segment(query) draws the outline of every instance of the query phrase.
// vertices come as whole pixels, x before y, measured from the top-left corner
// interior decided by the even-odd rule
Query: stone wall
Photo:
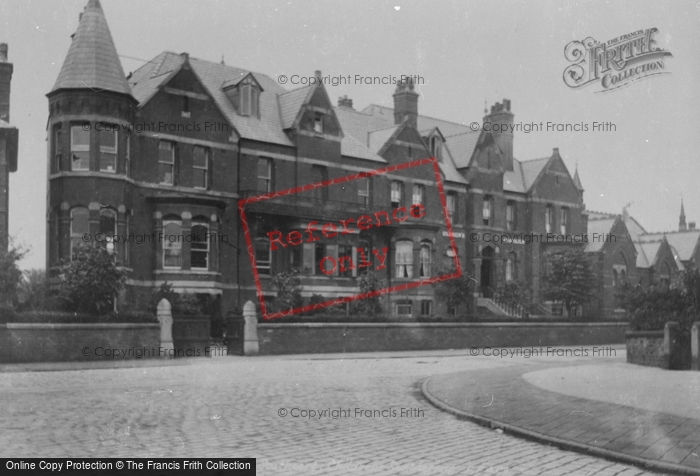
[[[160,346],[160,324],[37,324],[9,323],[0,325],[0,362],[8,363],[106,360],[117,360],[143,358],[158,358]]]
[[[664,337],[664,331],[631,331],[626,334],[627,356],[627,362],[639,365],[650,366],[664,368],[669,368],[669,356],[665,354]]]
[[[626,323],[285,323],[258,323],[257,334],[260,354],[330,353],[461,349],[492,347],[604,345],[620,344],[625,341]]]

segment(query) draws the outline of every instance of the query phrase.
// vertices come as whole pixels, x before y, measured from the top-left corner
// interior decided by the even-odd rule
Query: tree
[[[442,281],[436,284],[435,289],[435,294],[438,299],[446,304],[448,308],[456,309],[463,305],[467,305],[470,301],[474,281],[470,276],[463,272],[462,276]],[[444,270],[439,273],[440,276],[454,273],[454,270]]]
[[[10,243],[8,250],[0,250],[0,306],[11,306],[17,303],[19,290],[23,277],[22,271],[19,269],[18,262],[26,255],[27,250]]]
[[[74,253],[73,260],[65,265],[62,271],[62,278],[60,297],[68,311],[103,314],[112,311],[114,300],[123,288],[126,278],[126,272],[118,268],[112,254],[103,247],[98,245],[85,245],[77,249]]]
[[[49,288],[46,271],[42,269],[31,269],[23,272],[23,278],[20,284],[18,296],[19,310],[47,310],[49,306]]]
[[[380,300],[380,296],[377,292],[385,287],[385,283],[376,272],[366,272],[360,276],[359,282],[360,294],[377,293],[373,295],[360,300],[354,301],[349,312],[354,315],[371,316],[375,316],[383,313],[383,308]]]
[[[299,307],[303,304],[303,299],[301,295],[301,281],[300,272],[297,268],[292,270],[279,273],[271,280],[277,289],[277,295],[273,307],[276,311],[283,312],[289,311],[294,308]]]
[[[529,309],[531,301],[531,290],[527,283],[519,280],[512,280],[500,286],[497,292],[501,302],[512,307],[519,307],[525,310]]]
[[[572,316],[572,311],[593,297],[596,286],[596,278],[588,258],[583,251],[578,249],[551,253],[546,256],[548,272],[544,281],[543,295],[545,299],[562,302],[569,316]]]

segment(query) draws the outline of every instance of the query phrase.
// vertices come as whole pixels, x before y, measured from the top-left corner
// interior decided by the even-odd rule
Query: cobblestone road
[[[258,475],[438,475],[442,474],[563,475],[631,475],[648,474],[639,469],[526,441],[460,419],[433,408],[420,394],[420,382],[431,375],[507,364],[491,359],[454,356],[404,358],[377,358],[313,360],[286,357],[230,358],[191,360],[179,365],[93,370],[0,373],[0,454],[5,457],[258,457]],[[312,418],[300,416],[310,409],[318,413]]]

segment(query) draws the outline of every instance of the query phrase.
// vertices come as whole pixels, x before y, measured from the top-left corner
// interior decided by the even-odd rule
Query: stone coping
[[[43,329],[66,330],[79,330],[102,329],[138,329],[153,328],[160,329],[160,323],[66,323],[62,324],[40,323],[8,323],[4,324],[8,329],[19,330],[38,330]]]
[[[266,329],[285,328],[297,328],[301,327],[316,328],[340,328],[344,327],[355,328],[362,328],[366,327],[375,328],[387,328],[391,327],[400,328],[449,328],[460,327],[464,328],[475,327],[495,328],[500,327],[614,327],[626,327],[629,323],[607,322],[573,322],[569,323],[561,322],[554,322],[550,323],[544,322],[522,322],[486,323],[462,322],[432,323],[428,322],[424,323],[414,323],[410,322],[404,323],[359,323],[355,322],[335,323],[316,323],[312,322],[304,323],[264,322],[258,322],[258,328]]]
[[[627,331],[625,334],[626,337],[644,337],[663,338],[665,334],[664,330],[657,331]]]

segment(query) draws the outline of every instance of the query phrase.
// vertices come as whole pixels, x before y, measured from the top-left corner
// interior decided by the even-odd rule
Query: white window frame
[[[103,130],[98,132],[98,136],[100,140],[99,151],[99,168],[100,172],[111,173],[117,173],[118,141],[119,138],[117,130]],[[113,156],[113,167],[111,171],[109,168],[103,168],[103,155],[108,155]],[[102,137],[108,134],[114,134],[114,146],[107,146],[102,144]]]
[[[392,208],[400,208],[403,203],[404,187],[404,183],[400,181],[391,181],[390,198],[390,203]],[[396,207],[394,207],[394,202],[398,203]],[[395,200],[396,197],[399,200]]]
[[[100,226],[99,231],[102,234],[101,238],[102,242],[107,250],[110,254],[114,254],[116,252],[114,240],[114,237],[117,233],[118,220],[118,216],[117,212],[113,209],[109,208],[104,208],[99,211],[100,222]],[[114,221],[114,229],[108,231],[102,229],[102,217],[107,215],[111,216]]]
[[[446,202],[449,216],[452,221],[456,221],[457,205],[457,198],[456,194],[450,192],[446,194]]]
[[[206,230],[203,244],[204,248],[194,248],[202,243],[198,241],[196,243],[191,237],[190,246],[190,268],[198,270],[208,270],[209,266],[210,246],[208,237],[210,226],[207,222],[199,220],[193,220],[190,232],[190,236],[195,237],[193,232],[195,227],[202,227]],[[195,267],[192,257],[194,253],[204,253],[205,259],[205,266],[201,267]]]
[[[547,205],[545,208],[545,233],[553,233],[554,227],[554,207],[551,205]]]
[[[163,250],[162,259],[163,269],[181,269],[183,264],[182,253],[183,248],[182,243],[183,242],[182,235],[182,220],[168,219],[163,221],[163,233],[165,238],[163,240]],[[179,257],[179,265],[166,265],[166,255],[168,251],[175,251],[180,250]],[[166,227],[171,224],[177,224],[180,228],[180,235],[166,235]],[[171,236],[180,236],[180,240],[171,241],[168,237]]]
[[[569,209],[565,207],[562,207],[560,213],[560,234],[565,235],[568,233],[569,221]]]
[[[131,155],[130,151],[131,147],[131,142],[130,137],[128,134],[126,138],[125,149],[125,167],[124,171],[127,178],[131,176]]]
[[[429,316],[433,314],[433,301],[431,300],[421,300],[420,303],[421,303],[420,316]],[[427,305],[427,313],[425,312],[424,311],[424,305]]]
[[[403,241],[397,241],[395,251],[395,278],[400,279],[413,279],[413,242],[405,240]]]
[[[358,194],[360,198],[361,204],[365,207],[369,207],[370,203],[370,177],[366,177],[368,178],[362,179],[365,181],[359,181]],[[362,186],[364,183],[364,189]]]
[[[91,135],[90,131],[84,131],[83,126],[79,126],[73,125],[71,128],[71,171],[90,171],[90,145]],[[87,166],[78,168],[75,167],[76,161],[73,160],[73,152],[87,152]],[[88,145],[79,145],[74,143],[75,138],[74,133],[75,131],[82,132],[86,132],[88,136]]]
[[[167,185],[171,185],[171,186],[175,184],[175,142],[161,140],[159,143],[158,156],[158,161],[159,165],[158,172],[159,176],[158,179],[160,184]],[[170,167],[170,181],[163,181],[160,175],[160,171],[161,165],[168,166]],[[170,154],[171,162],[166,162],[161,159],[161,151],[166,151],[169,150]],[[169,149],[161,147],[167,143]]]
[[[484,225],[493,226],[492,220],[493,214],[492,198],[489,196],[484,196],[482,206],[482,218]]]
[[[509,201],[506,205],[506,227],[508,231],[514,231],[517,225],[516,218],[516,205],[514,201]]]
[[[322,113],[316,112],[314,115],[314,132],[318,134],[323,134],[324,132],[324,116]]]
[[[396,302],[394,305],[395,311],[395,315],[400,316],[412,316],[412,301],[405,302]]]
[[[256,268],[259,274],[272,275],[272,257],[271,253],[270,242],[268,238],[263,237],[259,237],[255,239],[254,248],[256,263]],[[258,243],[266,243],[267,255],[267,260],[258,260]]]
[[[412,189],[412,205],[425,205],[425,187],[420,184],[413,184]]]
[[[419,261],[420,259],[419,268],[419,277],[423,278],[427,278],[431,277],[432,252],[432,248],[430,244],[425,242],[420,244]]]
[[[195,184],[193,184],[194,188],[207,190],[209,185],[208,180],[210,157],[211,149],[203,146],[195,145],[193,148],[193,169],[204,171],[203,172],[204,183],[203,186]],[[197,150],[202,150],[203,154],[204,162],[204,166],[197,165],[195,159]],[[195,176],[193,173],[193,178]]]
[[[257,191],[267,193],[271,192],[272,186],[272,159],[265,157],[258,157],[256,167],[257,165],[256,177],[257,175],[257,180],[256,187]],[[264,161],[267,165],[267,176],[260,176],[260,163]],[[260,180],[266,180],[266,185],[265,190],[259,190]]]

